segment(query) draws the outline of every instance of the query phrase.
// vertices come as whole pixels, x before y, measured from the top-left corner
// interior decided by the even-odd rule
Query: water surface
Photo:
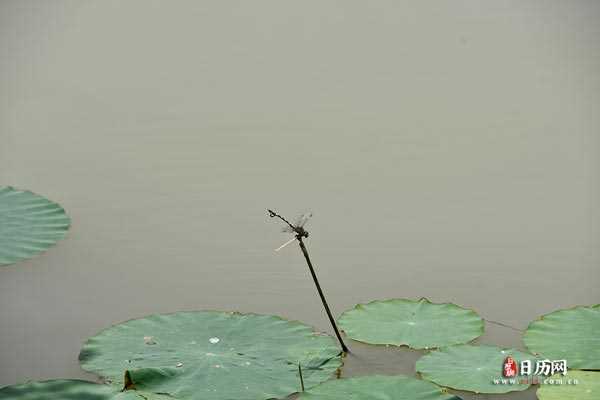
[[[417,2],[153,2],[141,1],[39,2],[5,1],[0,4],[0,182],[35,191],[63,204],[74,221],[68,238],[41,257],[0,269],[0,386],[32,379],[88,377],[78,366],[77,357],[82,341],[111,324],[152,313],[200,309],[216,309],[278,314],[331,331],[299,250],[292,245],[277,254],[272,251],[287,239],[266,212],[269,207],[289,215],[312,209],[314,214],[307,243],[335,315],[361,302],[394,297],[421,298],[473,307],[484,317],[524,329],[531,320],[555,309],[600,302],[600,249],[598,109],[600,105],[599,4],[595,2],[528,1],[427,3]],[[412,373],[420,352],[348,343],[355,352],[345,360],[342,376]],[[491,325],[477,342],[524,348],[518,332]],[[535,388],[509,398],[535,399]],[[499,397],[465,395],[466,400]]]

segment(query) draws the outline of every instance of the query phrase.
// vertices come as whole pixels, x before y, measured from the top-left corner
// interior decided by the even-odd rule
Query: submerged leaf
[[[484,325],[483,321],[474,311],[449,303],[438,304],[430,302],[426,299],[415,300],[403,299],[390,299],[361,304],[350,310],[343,313],[338,322],[341,328],[352,339],[371,344],[388,344],[400,346],[405,345],[415,349],[425,349],[469,342],[482,334]]]
[[[0,186],[0,265],[6,265],[32,257],[54,245],[59,240],[64,237],[70,225],[70,219],[61,206],[43,197],[28,191],[20,191],[8,186]]]
[[[380,400],[460,400],[459,397],[446,393],[439,387],[429,382],[401,375],[393,376],[388,376],[374,375],[328,381],[309,390],[300,396],[300,400],[371,400],[375,399]]]
[[[600,372],[570,370],[566,376],[559,375],[555,375],[549,378],[546,383],[542,384],[536,393],[539,400],[596,400],[600,399]],[[576,379],[577,383],[573,383]]]
[[[228,399],[254,399],[281,398],[300,390],[298,363],[302,365],[305,388],[314,386],[331,377],[342,363],[336,343],[331,337],[315,333],[310,327],[298,322],[284,320],[276,316],[205,311],[198,311],[150,316],[116,325],[101,332],[87,341],[80,354],[81,365],[85,370],[96,373],[115,382],[123,383],[123,373],[126,369],[130,387],[140,390],[166,394],[179,398],[201,398],[205,400]],[[153,337],[154,345],[147,345],[145,338]]]
[[[565,359],[569,368],[600,370],[600,308],[596,306],[587,307],[580,306],[571,309],[559,310],[543,316],[530,324],[523,336],[523,340],[528,349],[534,353],[550,359]]]
[[[428,353],[419,359],[416,364],[416,369],[422,377],[439,385],[459,390],[471,391],[478,393],[506,393],[512,391],[520,391],[528,388],[530,384],[522,384],[518,382],[503,384],[494,381],[503,378],[502,374],[504,361],[509,356],[518,361],[527,360],[535,360],[535,356],[513,349],[504,349],[494,346],[455,345]]]

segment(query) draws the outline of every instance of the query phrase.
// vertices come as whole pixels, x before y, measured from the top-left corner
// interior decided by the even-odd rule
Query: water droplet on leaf
[[[144,336],[144,340],[145,344],[150,345],[155,345],[156,343],[152,336]]]

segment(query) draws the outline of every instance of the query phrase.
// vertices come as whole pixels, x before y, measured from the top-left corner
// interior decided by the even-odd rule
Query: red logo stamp
[[[503,376],[507,378],[516,376],[518,372],[518,369],[516,361],[511,357],[510,356],[505,359],[505,360],[503,364]]]

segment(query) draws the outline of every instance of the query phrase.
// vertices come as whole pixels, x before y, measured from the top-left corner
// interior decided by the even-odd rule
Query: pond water
[[[331,330],[299,249],[292,245],[277,253],[272,250],[288,239],[265,210],[272,207],[287,216],[311,209],[307,245],[335,316],[361,302],[395,297],[424,298],[473,308],[484,317],[522,329],[532,320],[555,309],[600,302],[599,123],[597,110],[600,102],[599,2],[455,2],[451,4],[322,2],[174,2],[3,2],[0,6],[0,183],[30,189],[61,203],[74,220],[68,238],[42,256],[0,270],[0,386],[30,379],[93,377],[81,371],[76,357],[84,340],[109,325],[148,314],[201,308],[275,314],[306,322],[327,333]],[[422,353],[403,349],[369,346],[348,340],[353,353],[346,358],[342,375],[414,373],[414,363]],[[478,342],[523,349],[519,332],[490,324]],[[535,389],[501,398],[535,399]],[[464,399],[485,399],[499,396],[465,394]]]

